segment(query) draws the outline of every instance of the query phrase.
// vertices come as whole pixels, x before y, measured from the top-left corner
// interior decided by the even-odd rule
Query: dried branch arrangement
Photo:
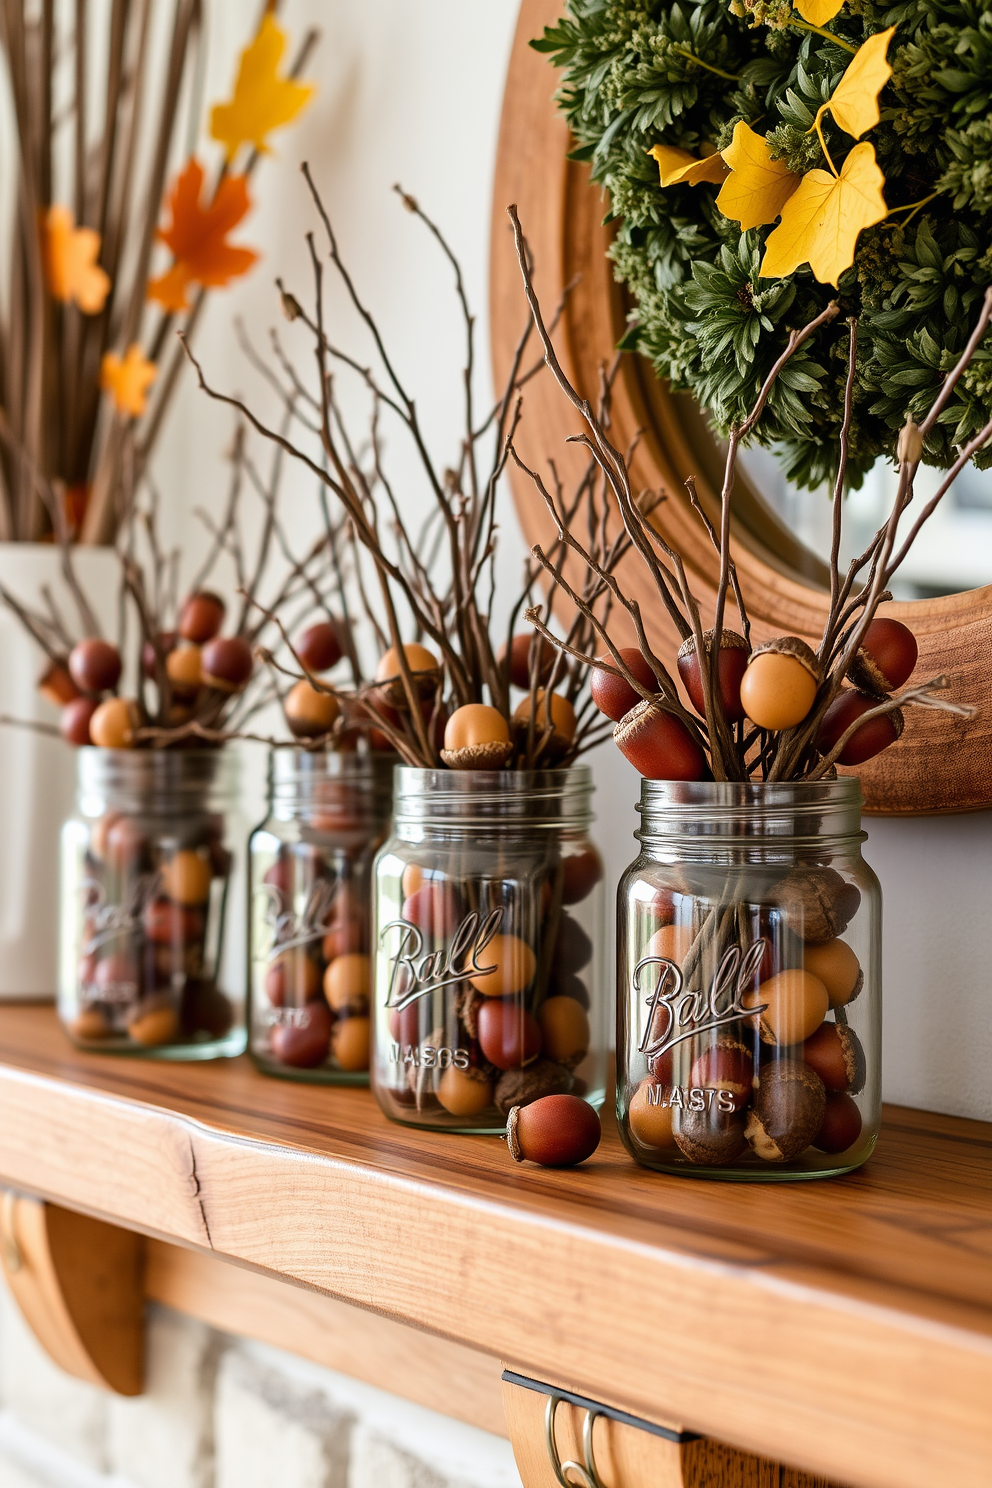
[[[228,235],[252,207],[248,184],[270,131],[293,120],[314,91],[296,80],[317,37],[306,35],[285,77],[279,70],[287,39],[266,4],[256,36],[243,53],[231,98],[212,109],[209,133],[225,152],[210,176],[193,152],[165,189],[177,156],[200,132],[203,0],[154,0],[96,8],[0,0],[0,40],[17,132],[17,182],[13,223],[1,260],[8,287],[0,323],[0,540],[42,540],[55,532],[42,484],[55,488],[70,536],[92,544],[112,541],[119,512],[117,489],[125,474],[133,482],[146,468],[184,361],[171,331],[179,324],[191,336],[209,291],[248,271],[258,255],[228,242]],[[170,251],[161,274],[151,277],[157,241]]]
[[[315,732],[320,707],[333,700],[346,709],[348,726],[364,725],[375,748],[391,748],[409,765],[460,769],[533,768],[567,765],[608,733],[589,694],[584,655],[609,620],[617,592],[607,576],[631,544],[628,532],[608,532],[608,481],[593,453],[574,489],[566,492],[552,469],[553,495],[568,528],[580,529],[594,564],[581,591],[581,606],[562,636],[563,646],[550,647],[516,626],[532,603],[542,563],[555,569],[568,555],[565,535],[540,561],[530,560],[501,645],[493,626],[498,498],[512,440],[522,415],[522,389],[543,363],[527,364],[530,321],[521,335],[506,386],[493,407],[477,412],[474,320],[458,260],[440,229],[412,197],[396,188],[402,204],[423,223],[451,268],[465,337],[465,359],[461,377],[465,430],[451,464],[441,463],[431,450],[412,389],[403,380],[382,331],[342,257],[335,231],[307,166],[302,167],[323,230],[323,254],[313,233],[307,236],[312,272],[311,309],[279,280],[282,310],[297,331],[305,332],[315,381],[299,370],[279,333],[271,331],[271,357],[252,355],[283,405],[283,428],[272,427],[244,401],[215,389],[190,351],[202,387],[209,396],[234,407],[256,430],[316,475],[365,556],[359,568],[368,614],[375,614],[380,656],[372,681],[346,693],[317,676],[303,649],[289,645],[298,680],[290,697],[300,700],[293,727]],[[415,456],[431,499],[424,526],[413,528],[388,467],[387,435],[397,427]],[[368,336],[373,359],[337,343],[327,326],[327,263]],[[354,402],[343,395],[344,378],[354,379],[365,396],[369,422],[359,430],[346,411]],[[604,374],[595,416],[601,428],[609,427],[611,376]],[[536,609],[550,635],[551,601]]]
[[[60,545],[63,577],[76,613],[67,616],[46,588],[32,605],[0,585],[0,600],[13,611],[48,659],[38,688],[61,712],[59,731],[69,744],[122,748],[213,747],[239,737],[273,745],[280,741],[252,732],[260,713],[281,703],[291,725],[293,716],[271,645],[278,650],[286,627],[303,630],[296,645],[317,669],[331,668],[345,653],[356,662],[351,613],[341,602],[349,583],[348,544],[343,522],[322,532],[300,554],[293,549],[278,506],[285,459],[278,448],[263,472],[251,451],[244,426],[237,427],[230,452],[230,486],[221,513],[196,512],[208,535],[204,555],[184,594],[180,589],[181,552],[164,550],[159,535],[159,498],[150,483],[143,500],[130,499],[120,523],[116,547],[120,565],[117,635],[106,640],[75,568],[74,551],[53,483],[40,484]]]
[[[877,614],[894,575],[926,522],[961,471],[992,438],[992,417],[964,444],[934,496],[919,511],[906,532],[899,525],[914,501],[914,483],[928,433],[937,424],[992,320],[992,289],[986,290],[982,309],[962,353],[922,420],[907,417],[898,440],[899,481],[891,512],[863,553],[842,573],[839,560],[857,345],[857,320],[850,318],[848,372],[834,491],[829,611],[817,650],[798,637],[786,635],[752,647],[750,622],[731,554],[730,531],[736,462],[740,448],[760,423],[772,386],[795,354],[841,313],[836,300],[787,340],[747,417],[730,429],[717,530],[698,501],[692,476],[686,482],[689,498],[720,558],[712,627],[706,630],[680,554],[667,543],[631,487],[629,461],[613,446],[598,412],[575,390],[561,367],[535,291],[527,247],[515,208],[509,209],[525,291],[548,367],[586,427],[574,440],[587,449],[609,495],[611,515],[647,567],[668,616],[682,640],[675,669],[689,699],[685,703],[676,678],[651,646],[637,602],[627,597],[596,549],[585,542],[537,471],[527,470],[554,521],[558,540],[597,582],[605,584],[636,633],[638,648],[622,648],[562,573],[560,562],[538,545],[534,556],[584,619],[595,644],[582,652],[555,637],[535,607],[526,616],[546,640],[593,670],[592,695],[601,711],[616,722],[614,738],[625,757],[648,779],[784,780],[825,778],[836,765],[859,766],[901,737],[906,707],[939,708],[969,718],[975,709],[942,696],[951,684],[945,675],[906,686],[917,662],[917,641],[903,623]],[[741,630],[724,628],[728,604],[736,607]]]

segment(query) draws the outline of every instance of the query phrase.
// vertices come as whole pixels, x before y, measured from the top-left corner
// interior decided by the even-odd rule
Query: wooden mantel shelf
[[[65,1042],[50,1008],[0,1008],[0,1183],[172,1243],[216,1255],[499,1356],[516,1369],[649,1419],[672,1423],[864,1488],[988,1488],[992,1459],[992,1126],[892,1107],[875,1157],[849,1179],[782,1186],[741,1186],[664,1178],[634,1167],[611,1128],[593,1161],[573,1172],[516,1167],[499,1141],[416,1132],[386,1122],[367,1091],[304,1086],[262,1078],[245,1059],[204,1064],[171,1064],[80,1055]]]

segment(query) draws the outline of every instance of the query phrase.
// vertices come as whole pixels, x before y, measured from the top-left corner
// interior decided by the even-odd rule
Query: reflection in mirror
[[[980,471],[970,467],[959,476],[930,519],[893,584],[894,598],[908,600],[961,592],[992,583],[992,470]],[[825,487],[812,491],[799,489],[786,479],[775,451],[755,447],[743,452],[740,463],[764,501],[801,543],[820,559],[828,560],[831,540],[831,495]],[[842,564],[863,551],[891,508],[898,476],[891,462],[879,460],[859,490],[850,492],[845,501]],[[917,477],[915,503],[904,516],[902,525],[908,528],[919,509],[937,491],[944,473],[924,466]]]

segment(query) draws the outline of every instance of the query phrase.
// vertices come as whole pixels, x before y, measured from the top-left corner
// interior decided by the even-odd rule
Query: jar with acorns
[[[224,749],[120,749],[85,746],[78,750],[78,809],[62,830],[59,1014],[70,1039],[78,1046],[103,1052],[187,1059],[239,1053],[245,1047],[242,940],[231,920],[240,918],[244,876],[237,872],[247,833],[238,806],[237,757]]]
[[[301,1080],[331,1083],[367,1083],[370,1051],[371,891],[373,857],[384,840],[390,810],[393,755],[352,751],[275,750],[271,756],[269,815],[250,838],[250,1052],[255,1063],[267,1073]]]
[[[804,1179],[848,1172],[867,1160],[877,1137],[880,1109],[880,894],[876,877],[861,857],[861,788],[856,778],[785,782],[691,782],[642,780],[640,855],[620,882],[618,928],[618,1116],[623,1143],[640,1164],[666,1172],[738,1180]]]
[[[589,835],[591,783],[589,768],[573,765],[567,769],[525,770],[395,769],[393,834],[376,859],[373,933],[375,1021],[373,1089],[386,1115],[408,1124],[459,1131],[501,1133],[509,1111],[547,1094],[573,1092],[598,1105],[605,1093],[605,1009],[602,860]]]

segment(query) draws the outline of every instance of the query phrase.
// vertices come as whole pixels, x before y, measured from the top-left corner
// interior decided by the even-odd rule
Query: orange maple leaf
[[[200,201],[204,176],[203,169],[194,156],[174,183],[169,198],[172,220],[169,226],[158,231],[157,238],[172,250],[175,260],[171,268],[148,284],[147,296],[172,312],[188,309],[186,291],[192,282],[205,287],[222,287],[251,268],[258,256],[254,250],[229,244],[225,239],[251,207],[245,176],[228,176],[223,179],[210,203],[205,208]]]
[[[63,303],[75,302],[83,313],[93,315],[103,309],[111,284],[109,277],[96,261],[101,245],[101,235],[92,228],[76,227],[74,215],[66,206],[52,205],[46,214],[44,228],[44,262],[46,282],[53,297]]]
[[[154,363],[147,359],[137,343],[131,343],[123,358],[113,352],[107,352],[102,359],[100,382],[101,388],[109,394],[118,412],[139,418],[145,410],[148,389],[157,376],[157,369]]]

